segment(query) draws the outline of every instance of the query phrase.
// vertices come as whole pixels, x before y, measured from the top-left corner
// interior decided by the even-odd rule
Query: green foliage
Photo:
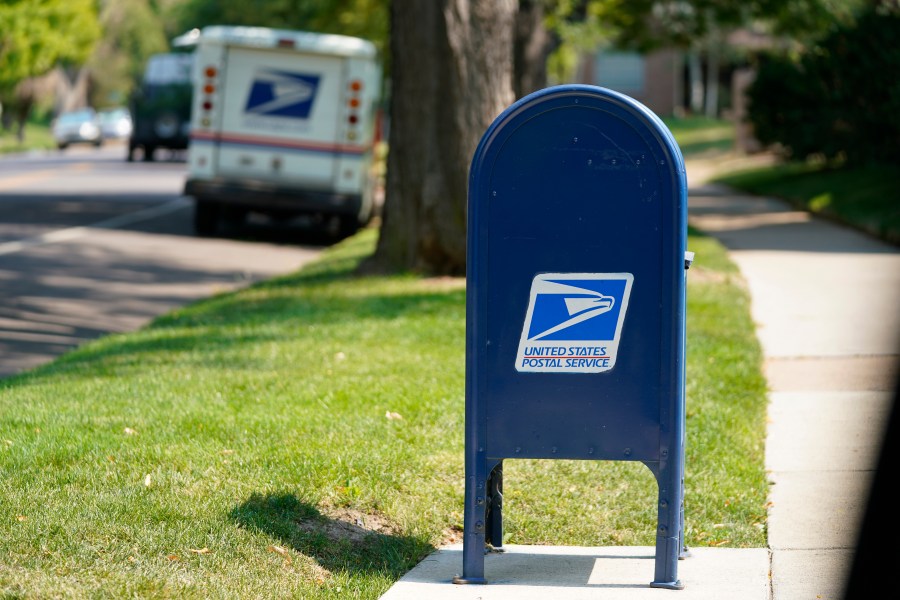
[[[617,32],[614,41],[618,46],[647,50],[666,46],[689,47],[694,46],[713,31],[733,29],[757,21],[765,22],[774,32],[800,38],[819,34],[836,21],[842,21],[849,16],[851,8],[861,4],[866,0],[683,0],[663,2],[656,0],[554,0],[559,6],[573,7],[570,12]]]
[[[36,114],[32,112],[32,118],[25,124],[24,139],[20,141],[15,131],[0,129],[0,155],[8,153],[18,153],[36,150],[51,150],[56,149],[57,145],[50,131],[49,118],[46,114]]]
[[[200,28],[210,25],[241,25],[303,30],[354,36],[370,40],[378,47],[382,58],[386,56],[389,23],[388,4],[382,0],[247,0],[240,2],[225,0],[186,0],[171,6],[168,13],[168,20],[175,29],[169,33],[175,35],[194,28]]]
[[[95,0],[6,0],[0,4],[0,94],[9,91],[24,79],[45,74],[59,63],[80,64],[87,60],[101,34]]]
[[[873,162],[900,163],[900,81],[900,47],[897,43],[897,33],[900,29],[900,11],[881,12],[870,9],[852,25],[841,25],[796,60],[786,56],[768,56],[761,62],[757,78],[748,91],[750,104],[749,117],[758,139],[765,144],[780,143],[791,158],[803,159],[812,155],[821,155],[828,159],[844,157],[852,163]]]
[[[152,54],[169,50],[161,19],[147,0],[104,0],[99,18],[105,33],[88,63],[92,73],[91,104],[96,107],[119,104],[124,105],[142,75],[147,58]]]
[[[720,48],[722,42],[709,36],[716,32],[727,31],[754,23],[763,24],[776,34],[789,36],[798,41],[818,36],[834,23],[847,21],[854,8],[867,0],[676,0],[661,2],[657,0],[545,0],[546,26],[556,40],[556,46],[548,61],[548,72],[561,82],[573,76],[579,51],[591,51],[603,46],[632,49],[644,52],[666,47],[695,48],[711,43],[722,52],[728,52],[730,48]]]

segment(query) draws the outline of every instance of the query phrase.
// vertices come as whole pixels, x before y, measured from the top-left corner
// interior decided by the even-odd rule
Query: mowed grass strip
[[[18,139],[16,125],[9,129],[0,128],[0,154],[28,152],[34,150],[55,150],[57,146],[48,124],[39,123],[28,121],[25,126],[23,140]]]
[[[722,119],[713,119],[704,117],[692,116],[683,118],[670,117],[662,119],[678,142],[681,151],[685,158],[694,158],[702,156],[713,156],[730,152],[734,149],[735,137],[735,130],[733,122]]]
[[[775,196],[787,201],[794,207],[846,224],[895,245],[900,244],[900,166],[881,164],[854,166],[828,164],[820,161],[786,163],[768,167],[741,171],[720,176],[715,181],[758,195]]]
[[[464,279],[356,275],[355,266],[374,249],[376,231],[367,230],[326,252],[322,259],[295,274],[201,302],[159,319],[142,331],[95,340],[43,368],[0,382],[0,590],[6,597],[297,598],[378,598],[404,573],[440,544],[460,540],[463,510],[465,286]],[[709,238],[692,235],[689,246],[698,256],[689,274],[686,507],[687,543],[694,546],[764,547],[766,487],[763,459],[765,385],[743,284],[721,247]],[[657,488],[648,468],[632,462],[507,461],[505,478],[507,543],[578,545],[653,545]]]

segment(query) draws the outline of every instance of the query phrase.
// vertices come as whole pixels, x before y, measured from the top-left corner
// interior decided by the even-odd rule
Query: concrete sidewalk
[[[766,460],[771,482],[768,543],[771,554],[772,598],[776,600],[811,599],[840,599],[855,548],[856,539],[896,385],[900,335],[900,251],[854,231],[794,210],[777,200],[738,195],[720,186],[693,186],[689,204],[692,224],[721,240],[747,282],[752,300],[752,313],[765,358],[765,373],[770,387]]]
[[[702,172],[688,164],[690,223],[723,242],[747,282],[770,389],[766,460],[771,482],[768,549],[691,548],[692,556],[679,562],[679,576],[686,588],[676,592],[651,588],[654,548],[509,546],[506,553],[486,556],[487,586],[453,585],[450,580],[462,569],[461,545],[442,548],[419,564],[381,597],[385,600],[491,599],[624,599],[659,598],[671,593],[680,599],[777,600],[840,600],[855,548],[856,538],[897,380],[900,347],[900,250],[853,231],[793,210],[780,201],[737,194],[725,188],[704,184]],[[696,256],[695,265],[702,266],[704,257]]]

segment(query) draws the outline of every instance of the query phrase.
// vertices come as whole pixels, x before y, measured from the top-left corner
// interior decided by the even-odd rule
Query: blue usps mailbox
[[[659,486],[654,587],[682,589],[676,568],[683,551],[685,272],[689,264],[685,247],[687,201],[685,169],[679,148],[661,120],[637,101],[608,89],[583,85],[564,85],[535,92],[507,108],[486,131],[473,158],[469,180],[467,281],[465,497],[463,571],[456,583],[485,583],[484,551],[502,547],[502,464],[509,458],[641,461],[650,468]]]

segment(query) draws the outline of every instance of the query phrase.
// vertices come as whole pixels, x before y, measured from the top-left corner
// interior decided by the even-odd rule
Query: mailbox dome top
[[[566,84],[541,89],[523,97],[505,109],[491,124],[481,139],[479,146],[474,155],[473,167],[482,159],[490,146],[503,131],[515,130],[518,122],[524,122],[542,113],[553,109],[579,106],[604,110],[627,122],[633,128],[642,129],[656,138],[662,152],[668,156],[668,165],[677,175],[682,186],[686,187],[684,162],[682,153],[671,132],[658,115],[634,98],[607,88],[583,84]]]

